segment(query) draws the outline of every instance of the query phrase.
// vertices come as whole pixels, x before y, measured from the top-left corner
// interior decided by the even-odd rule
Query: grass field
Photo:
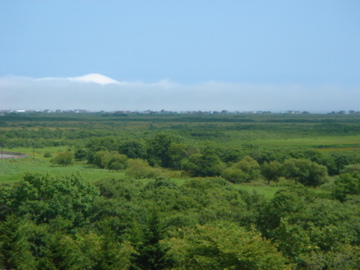
[[[103,179],[110,178],[119,178],[125,175],[123,172],[118,172],[102,169],[94,168],[90,167],[84,163],[77,163],[73,165],[69,166],[54,166],[50,163],[49,159],[40,158],[34,157],[29,157],[21,159],[10,159],[0,160],[0,183],[8,183],[15,182],[21,180],[24,174],[28,172],[43,173],[48,173],[55,176],[63,176],[68,175],[75,174],[79,173],[83,178],[91,182]]]
[[[292,149],[298,149],[307,148],[316,149],[320,151],[355,151],[360,150],[360,135],[355,136],[337,136],[307,137],[303,137],[283,139],[264,139],[266,140],[258,139],[251,142],[258,145],[261,147],[275,149],[273,148]]]

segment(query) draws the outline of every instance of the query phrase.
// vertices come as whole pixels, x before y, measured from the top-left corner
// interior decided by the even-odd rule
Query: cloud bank
[[[188,85],[184,85],[165,80],[153,83],[117,81],[99,74],[90,74],[81,77],[61,78],[43,78],[39,79],[13,76],[0,77],[0,110],[32,109],[36,110],[55,109],[67,110],[76,109],[85,109],[94,111],[139,110],[159,110],[163,109],[174,111],[203,110],[255,111],[262,110],[278,111],[295,110],[317,112],[323,112],[337,110],[359,110],[360,87],[344,87],[333,85],[272,84],[253,84],[210,82]]]

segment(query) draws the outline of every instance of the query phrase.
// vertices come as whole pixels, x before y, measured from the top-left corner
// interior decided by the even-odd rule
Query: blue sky
[[[97,0],[77,1],[63,0],[0,0],[0,109],[27,105],[20,102],[18,97],[37,88],[49,88],[53,85],[39,86],[33,80],[46,77],[63,78],[76,77],[91,73],[102,74],[120,82],[132,82],[147,93],[159,94],[153,86],[165,79],[173,84],[171,91],[186,92],[202,91],[209,92],[212,101],[199,99],[190,107],[184,100],[181,104],[171,101],[170,107],[181,109],[217,109],[217,95],[222,95],[220,84],[230,97],[221,104],[224,110],[226,106],[236,109],[235,99],[243,99],[246,91],[247,104],[240,104],[238,109],[265,110],[301,109],[305,110],[360,109],[355,101],[360,95],[360,1],[352,0],[211,0]],[[137,97],[133,95],[130,109],[162,109],[161,103],[153,107],[153,102],[136,104]],[[327,99],[306,103],[307,98],[316,93],[329,93]],[[110,103],[97,104],[94,96],[94,101],[87,103],[78,102],[79,107],[100,107]],[[251,98],[254,89],[265,96],[268,103],[257,102],[256,97]],[[75,87],[86,89],[89,85],[67,85],[57,91],[69,91]],[[282,96],[287,96],[293,91],[294,95],[280,104],[275,100]],[[48,100],[49,106],[61,108],[67,105]],[[269,89],[277,89],[272,101]],[[120,109],[128,105],[124,103],[119,105],[110,109]],[[118,90],[115,95],[116,99],[123,100]],[[108,94],[102,85],[97,91]],[[23,81],[28,78],[28,85]],[[164,99],[165,104],[171,100]]]

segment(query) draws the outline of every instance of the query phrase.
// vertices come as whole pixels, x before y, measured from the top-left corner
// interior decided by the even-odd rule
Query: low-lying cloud
[[[353,109],[359,111],[360,87],[344,87],[332,85],[275,84],[254,84],[210,82],[188,85],[184,85],[165,80],[153,83],[135,82],[120,82],[104,76],[99,75],[96,80],[91,77],[82,80],[77,78],[82,78],[86,76],[71,78],[46,78],[38,79],[12,76],[0,77],[0,110],[32,109],[36,110],[55,109],[69,110],[74,109],[85,109],[94,111],[139,110],[158,110],[181,111],[196,110],[209,111],[213,110],[244,111],[282,111],[291,110],[310,111],[314,112]]]

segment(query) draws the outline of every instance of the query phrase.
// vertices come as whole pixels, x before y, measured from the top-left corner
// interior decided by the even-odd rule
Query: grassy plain
[[[31,157],[24,158],[20,159],[12,159],[0,160],[0,183],[8,183],[15,182],[21,180],[24,174],[28,172],[44,173],[48,173],[55,176],[64,176],[74,174],[79,174],[85,179],[91,182],[103,179],[110,178],[119,178],[124,176],[124,172],[119,172],[102,169],[94,168],[87,165],[83,163],[77,163],[73,165],[69,166],[54,166],[50,163],[49,159],[47,160],[35,156],[35,158]]]

